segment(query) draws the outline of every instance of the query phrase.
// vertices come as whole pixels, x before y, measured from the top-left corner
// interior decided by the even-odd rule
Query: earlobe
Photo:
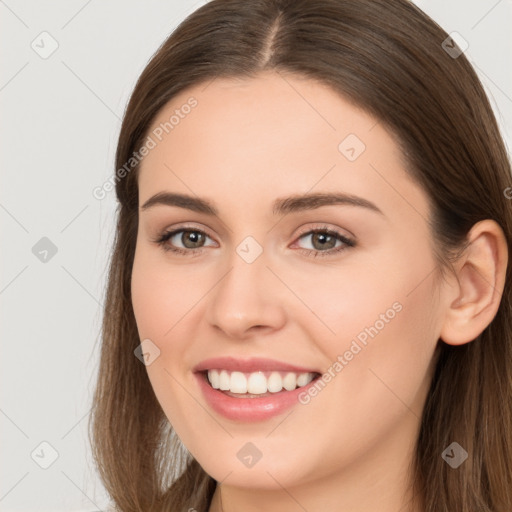
[[[453,345],[461,345],[470,342],[479,336],[492,321],[497,313],[502,296],[504,287],[508,257],[507,243],[502,229],[494,220],[486,219],[475,224],[467,235],[468,246],[454,266],[456,273],[456,285],[447,291],[447,308],[440,336],[445,343]]]

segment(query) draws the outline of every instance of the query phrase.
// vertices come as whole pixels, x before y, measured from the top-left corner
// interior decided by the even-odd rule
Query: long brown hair
[[[116,154],[117,231],[111,258],[102,331],[101,358],[90,426],[93,453],[104,484],[119,511],[207,511],[216,483],[180,444],[153,393],[144,365],[133,355],[139,340],[131,301],[130,284],[138,224],[137,163],[131,160],[144,142],[153,119],[169,100],[190,86],[222,77],[251,77],[263,70],[291,72],[327,84],[377,119],[396,135],[412,177],[423,187],[431,203],[431,229],[440,269],[447,268],[473,225],[482,219],[494,219],[503,228],[512,255],[512,208],[504,192],[511,184],[510,162],[492,110],[479,79],[463,53],[458,56],[445,47],[448,34],[411,2],[404,0],[212,0],[186,18],[156,52],[138,80],[125,113]],[[512,512],[512,303],[511,268],[508,264],[504,291],[496,317],[477,339],[461,346],[451,346],[439,340],[439,357],[423,413],[411,472],[416,496],[424,512]],[[468,452],[468,459],[455,471],[440,456],[454,440]],[[449,48],[458,48],[449,40]]]

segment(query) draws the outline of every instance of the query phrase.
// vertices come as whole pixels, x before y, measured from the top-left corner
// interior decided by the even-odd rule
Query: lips
[[[212,410],[231,420],[252,422],[266,420],[283,413],[288,409],[299,404],[299,394],[306,392],[309,387],[315,385],[321,373],[314,369],[291,364],[280,361],[262,358],[255,358],[244,360],[231,357],[221,357],[204,360],[193,368],[198,384],[206,401]],[[308,374],[307,383],[303,386],[292,389],[296,386],[289,385],[290,389],[285,388],[280,391],[255,394],[249,393],[238,394],[216,388],[211,385],[208,378],[215,370],[222,373],[239,374],[236,379],[241,378],[245,374],[252,374],[259,373],[261,379],[263,375],[282,374],[289,377],[292,373],[302,375]],[[259,392],[264,391],[257,388]]]
[[[218,357],[204,360],[193,368],[193,372],[201,372],[212,369],[221,370],[226,370],[231,372],[236,371],[246,373],[250,373],[258,371],[266,372],[267,371],[276,371],[302,373],[321,373],[318,369],[309,368],[271,359],[263,358],[239,359],[232,357]]]

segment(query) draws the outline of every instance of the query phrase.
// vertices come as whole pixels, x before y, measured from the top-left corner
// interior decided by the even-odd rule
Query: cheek
[[[170,338],[174,329],[182,322],[187,322],[186,315],[207,291],[209,287],[197,279],[197,271],[183,265],[179,268],[172,268],[156,258],[153,251],[142,248],[136,252],[131,279],[131,291],[133,308],[140,336],[158,340]]]
[[[140,336],[143,337],[159,339],[172,325],[172,315],[176,308],[172,293],[169,293],[169,289],[163,281],[158,277],[158,273],[153,269],[149,268],[142,263],[136,263],[133,270],[131,287],[132,293],[132,302],[135,316]]]
[[[412,421],[419,420],[431,380],[432,360],[438,338],[437,312],[434,299],[435,293],[432,276],[427,274],[434,264],[423,255],[423,259],[383,260],[380,272],[361,273],[352,292],[336,301],[338,308],[338,322],[333,314],[325,320],[335,326],[336,338],[323,337],[331,361],[341,360],[341,364],[334,368],[333,395],[322,405],[328,408],[331,400],[332,413],[343,422],[348,410],[358,419],[358,427],[346,423],[347,433],[369,440],[390,431],[400,418],[407,418]],[[377,421],[380,429],[374,429]]]
[[[302,315],[301,328],[331,362],[327,364],[332,377],[328,386],[333,394],[322,391],[322,397],[314,398],[322,407],[331,407],[332,414],[343,421],[347,410],[354,411],[361,418],[379,418],[382,425],[410,408],[420,417],[424,396],[430,381],[431,364],[439,333],[437,306],[434,299],[436,293],[431,272],[435,266],[427,247],[404,243],[402,251],[395,247],[381,252],[371,261],[360,259],[349,268],[345,265],[327,275],[323,273],[304,275],[296,282],[298,293],[314,314]]]
[[[189,349],[194,327],[201,307],[199,303],[211,287],[205,280],[197,279],[197,269],[184,265],[179,268],[169,266],[151,250],[142,247],[136,250],[131,281],[131,291],[133,308],[140,340],[148,339],[158,347],[159,355],[146,369],[156,396],[167,416],[178,429],[186,432],[186,428],[179,429],[184,419],[197,415],[197,405],[187,390],[195,386],[194,378],[189,371],[191,366]]]
[[[193,434],[187,419],[198,415],[196,403],[185,390],[191,383],[184,380],[183,371],[178,371],[183,361],[186,344],[186,311],[185,306],[198,301],[193,299],[194,291],[177,272],[172,272],[172,278],[162,265],[157,265],[142,251],[136,254],[133,268],[131,285],[132,301],[137,327],[140,339],[149,339],[159,350],[158,356],[146,368],[147,374],[156,397],[167,418],[186,445],[194,445],[194,439],[197,434]],[[178,343],[181,338],[185,343]]]

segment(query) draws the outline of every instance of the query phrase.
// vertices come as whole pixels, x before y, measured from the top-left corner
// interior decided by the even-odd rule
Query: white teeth
[[[230,391],[234,393],[247,393],[247,378],[243,373],[239,372],[232,372],[230,380]]]
[[[297,383],[297,379],[295,374],[293,373],[288,373],[283,380],[283,386],[286,390],[290,391],[296,388]]]
[[[281,391],[283,387],[282,377],[281,377],[280,373],[276,372],[272,372],[267,380],[267,389],[268,391],[273,393]]]
[[[262,372],[255,372],[250,374],[247,385],[247,392],[251,394],[262,394],[267,392],[267,380],[265,376]]]
[[[299,374],[297,378],[297,385],[298,387],[302,387],[308,384],[311,380],[308,375],[310,374],[306,373],[301,373],[303,374]]]
[[[307,372],[298,374],[293,372],[264,372],[260,371],[249,373],[243,373],[238,371],[230,372],[226,370],[217,370],[213,369],[208,371],[208,380],[213,388],[240,394],[263,394],[268,392],[275,393],[282,391],[283,388],[288,391],[294,390],[297,387],[302,387],[310,383],[313,379],[315,373]]]
[[[212,371],[212,372],[208,374],[209,379],[211,384],[214,389],[219,389],[220,385],[220,379],[219,372],[215,371]]]
[[[219,389],[222,390],[229,390],[230,388],[230,377],[227,371],[224,370],[220,372],[219,379]]]

